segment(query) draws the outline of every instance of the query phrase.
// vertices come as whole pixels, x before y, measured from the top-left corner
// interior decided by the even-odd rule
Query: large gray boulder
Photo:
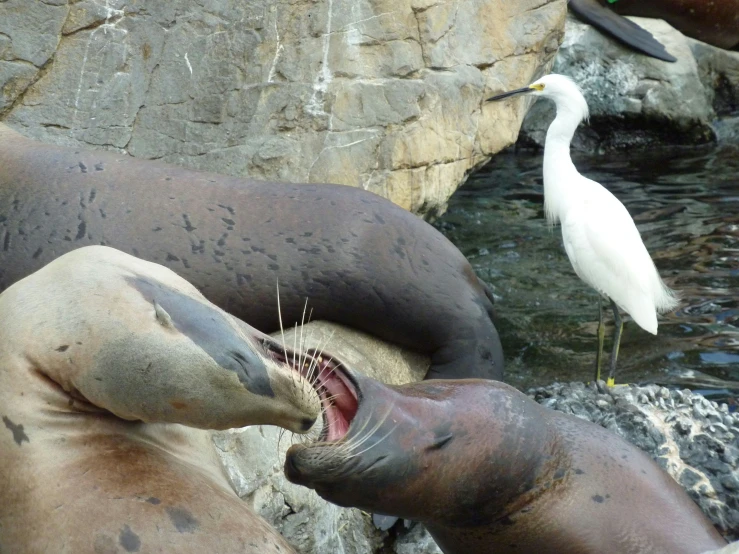
[[[590,122],[578,129],[573,144],[574,148],[588,151],[656,144],[688,145],[723,140],[737,141],[739,134],[739,119],[736,111],[739,104],[739,52],[726,51],[684,36],[662,20],[633,17],[629,18],[654,35],[678,61],[672,64],[636,53],[590,26],[572,17],[567,17],[565,36],[551,71],[570,76],[581,86],[590,108]],[[547,128],[556,113],[551,102],[541,101],[532,107],[524,122],[521,137],[523,143],[543,145]],[[526,84],[522,79],[518,86]]]
[[[470,0],[463,2],[448,0],[300,0],[288,2],[228,0],[205,2],[194,0],[3,0],[0,4],[0,119],[23,129],[23,134],[58,143],[95,145],[125,151],[137,157],[158,158],[191,167],[268,180],[341,183],[371,190],[419,213],[439,211],[469,172],[516,138],[523,114],[502,118],[500,107],[482,105],[485,94],[532,78],[548,69],[561,39],[566,9],[566,0]]]

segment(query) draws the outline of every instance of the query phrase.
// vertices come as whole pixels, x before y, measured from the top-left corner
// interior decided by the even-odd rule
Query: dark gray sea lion
[[[455,554],[519,553],[528,554],[695,554],[727,544],[680,486],[642,451],[601,427],[545,408],[506,384],[483,380],[427,381],[392,387],[339,368],[354,401],[344,401],[335,418],[327,418],[321,442],[292,446],[287,455],[284,472],[290,481],[315,489],[319,495],[335,504],[422,521],[444,552]]]
[[[299,357],[207,301],[195,288],[167,268],[97,245],[68,253],[0,294],[0,480],[0,552],[17,554],[36,553],[148,552],[286,554],[293,549],[232,491],[205,429],[221,429],[254,424],[273,424],[298,432],[306,431],[321,412],[321,400],[306,376],[313,358]],[[333,392],[330,374],[321,379],[320,390]]]
[[[581,19],[637,51],[659,59],[672,62],[677,61],[651,34],[631,21],[621,16],[626,15],[663,19],[683,34],[721,48],[730,49],[739,45],[739,0],[613,0],[569,0],[569,8]]]
[[[81,151],[37,143],[0,124],[0,291],[64,253],[85,245],[104,244],[172,268],[197,287],[211,302],[264,332],[278,330],[277,286],[279,282],[282,317],[287,326],[301,320],[307,298],[313,318],[333,321],[365,331],[383,339],[432,356],[428,377],[449,378],[478,377],[500,379],[503,368],[502,348],[492,320],[491,297],[463,255],[445,237],[421,219],[377,195],[351,187],[338,185],[267,183],[190,170],[101,151]]]

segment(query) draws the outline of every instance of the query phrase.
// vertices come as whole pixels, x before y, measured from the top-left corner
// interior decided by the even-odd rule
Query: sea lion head
[[[222,429],[258,424],[274,424],[296,432],[307,432],[320,413],[321,404],[317,393],[305,375],[312,360],[291,351],[207,301],[191,284],[170,270],[107,247],[90,246],[66,254],[7,290],[0,298],[11,308],[10,328],[4,329],[37,371],[58,385],[72,398],[106,409],[122,419],[181,423],[197,428]]]
[[[334,373],[340,373],[350,397],[324,414],[324,432],[317,443],[293,445],[286,454],[285,473],[289,481],[314,489],[323,498],[338,505],[425,522],[441,521],[458,526],[475,526],[496,517],[515,498],[536,486],[528,481],[532,467],[547,457],[538,450],[528,447],[530,456],[520,455],[524,443],[529,441],[524,432],[530,418],[524,416],[528,403],[518,392],[504,384],[487,380],[430,380],[399,386],[390,386],[340,368]],[[539,432],[535,428],[530,434],[532,440],[537,440]]]

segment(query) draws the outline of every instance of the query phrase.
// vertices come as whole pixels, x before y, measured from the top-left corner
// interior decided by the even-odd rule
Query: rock
[[[566,0],[471,0],[467,2],[412,0],[359,0],[351,2],[300,0],[280,4],[268,1],[128,0],[6,0],[0,3],[0,119],[41,140],[70,145],[86,144],[125,151],[137,157],[161,159],[190,167],[267,180],[341,183],[372,190],[417,213],[442,212],[448,198],[473,169],[516,139],[523,113],[515,108],[481,103],[492,92],[547,71],[561,39],[566,11]]]
[[[415,524],[406,532],[400,534],[395,543],[393,551],[397,554],[442,554],[442,552],[433,539],[421,524]]]
[[[723,50],[686,37],[661,20],[629,17],[650,32],[679,60],[675,63],[667,63],[635,53],[586,24],[568,16],[565,28],[565,37],[555,60],[552,71],[570,76],[581,86],[590,108],[590,124],[580,126],[573,141],[573,148],[590,151],[656,144],[681,145],[700,144],[717,140],[739,140],[739,120],[736,116],[736,109],[739,104],[739,53]],[[543,145],[547,128],[554,116],[554,106],[549,102],[538,102],[527,115],[522,128],[521,145]],[[524,84],[522,79],[517,86]]]
[[[739,542],[737,542],[716,550],[708,551],[701,554],[739,554]]]

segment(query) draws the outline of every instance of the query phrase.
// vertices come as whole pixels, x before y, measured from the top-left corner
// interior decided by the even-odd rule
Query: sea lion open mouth
[[[332,358],[310,349],[300,354],[284,347],[279,343],[263,339],[260,343],[271,359],[281,364],[285,364],[298,372],[313,385],[320,398],[323,409],[323,428],[317,442],[335,442],[345,437],[358,410],[361,394],[357,383],[341,364]]]

